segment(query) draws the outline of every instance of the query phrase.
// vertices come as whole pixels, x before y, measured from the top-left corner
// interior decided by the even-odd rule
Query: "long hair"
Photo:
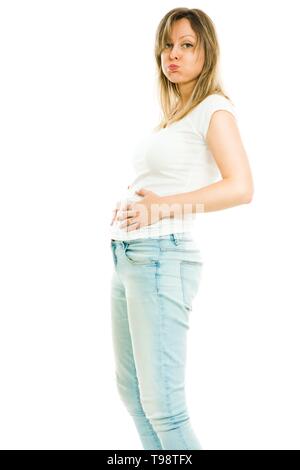
[[[156,33],[154,50],[157,68],[158,93],[163,115],[159,124],[154,130],[158,130],[165,127],[169,124],[179,120],[189,113],[193,108],[201,102],[208,96],[215,93],[222,95],[233,103],[231,99],[226,95],[219,75],[219,62],[220,50],[217,36],[214,24],[210,17],[200,9],[192,9],[179,7],[173,9],[166,13],[159,23]],[[164,49],[165,43],[169,40],[173,23],[182,18],[187,18],[191,26],[197,37],[196,50],[200,51],[200,46],[203,45],[205,57],[202,70],[198,77],[190,97],[185,105],[175,116],[176,109],[180,101],[180,91],[177,83],[170,82],[163,72],[161,61],[161,54]]]

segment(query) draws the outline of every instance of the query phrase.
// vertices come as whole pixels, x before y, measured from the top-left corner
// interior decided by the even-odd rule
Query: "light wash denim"
[[[190,231],[156,237],[122,241],[110,239],[114,264],[111,282],[111,308],[112,336],[115,359],[115,375],[117,388],[121,398],[134,421],[144,449],[166,449],[170,450],[193,449],[202,449],[198,439],[193,431],[186,403],[185,388],[185,375],[187,336],[192,303],[197,293],[201,277],[203,262],[200,251]]]

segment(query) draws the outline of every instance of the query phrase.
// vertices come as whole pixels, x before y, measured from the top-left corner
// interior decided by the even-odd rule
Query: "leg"
[[[162,444],[162,449],[203,449],[192,428],[186,404],[185,389],[185,377],[186,347],[189,315],[191,308],[191,300],[198,288],[200,263],[189,260],[189,251],[185,256],[184,265],[181,259],[171,257],[173,252],[169,251],[163,254],[155,266],[140,266],[127,263],[126,285],[128,318],[132,341],[133,352],[140,391],[141,404],[147,416]],[[132,250],[131,259],[136,255]]]
[[[144,448],[147,449],[162,449],[161,443],[150,422],[146,416],[142,407],[140,399],[140,395],[132,347],[127,314],[127,304],[124,286],[115,270],[114,270],[111,282],[111,309],[112,331],[113,344],[115,356],[115,367],[116,381],[119,394],[134,422],[138,431]]]

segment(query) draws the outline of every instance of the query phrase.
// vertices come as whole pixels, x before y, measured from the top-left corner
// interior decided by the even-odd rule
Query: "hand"
[[[124,221],[120,224],[120,228],[125,228],[126,231],[132,231],[142,227],[150,225],[160,220],[162,216],[160,209],[161,197],[155,193],[149,190],[142,188],[134,192],[144,198],[138,202],[127,203],[123,209],[124,210],[115,209],[116,212],[115,217],[118,220],[122,220]]]
[[[117,201],[115,209],[113,209],[113,217],[111,221],[110,225],[114,225],[113,224],[116,218],[118,211],[120,207],[121,201],[119,201],[121,200]]]

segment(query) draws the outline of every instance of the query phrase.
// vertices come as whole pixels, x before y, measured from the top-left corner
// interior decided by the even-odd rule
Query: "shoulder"
[[[195,107],[191,112],[195,111],[195,114],[202,114],[211,110],[218,109],[227,109],[235,113],[235,107],[231,100],[220,94],[215,93],[210,95],[209,95],[197,105]]]
[[[195,131],[205,139],[206,137],[211,118],[214,112],[220,110],[224,110],[229,111],[236,119],[236,109],[233,103],[227,98],[220,94],[216,93],[209,95],[203,100],[191,111],[190,116]]]

